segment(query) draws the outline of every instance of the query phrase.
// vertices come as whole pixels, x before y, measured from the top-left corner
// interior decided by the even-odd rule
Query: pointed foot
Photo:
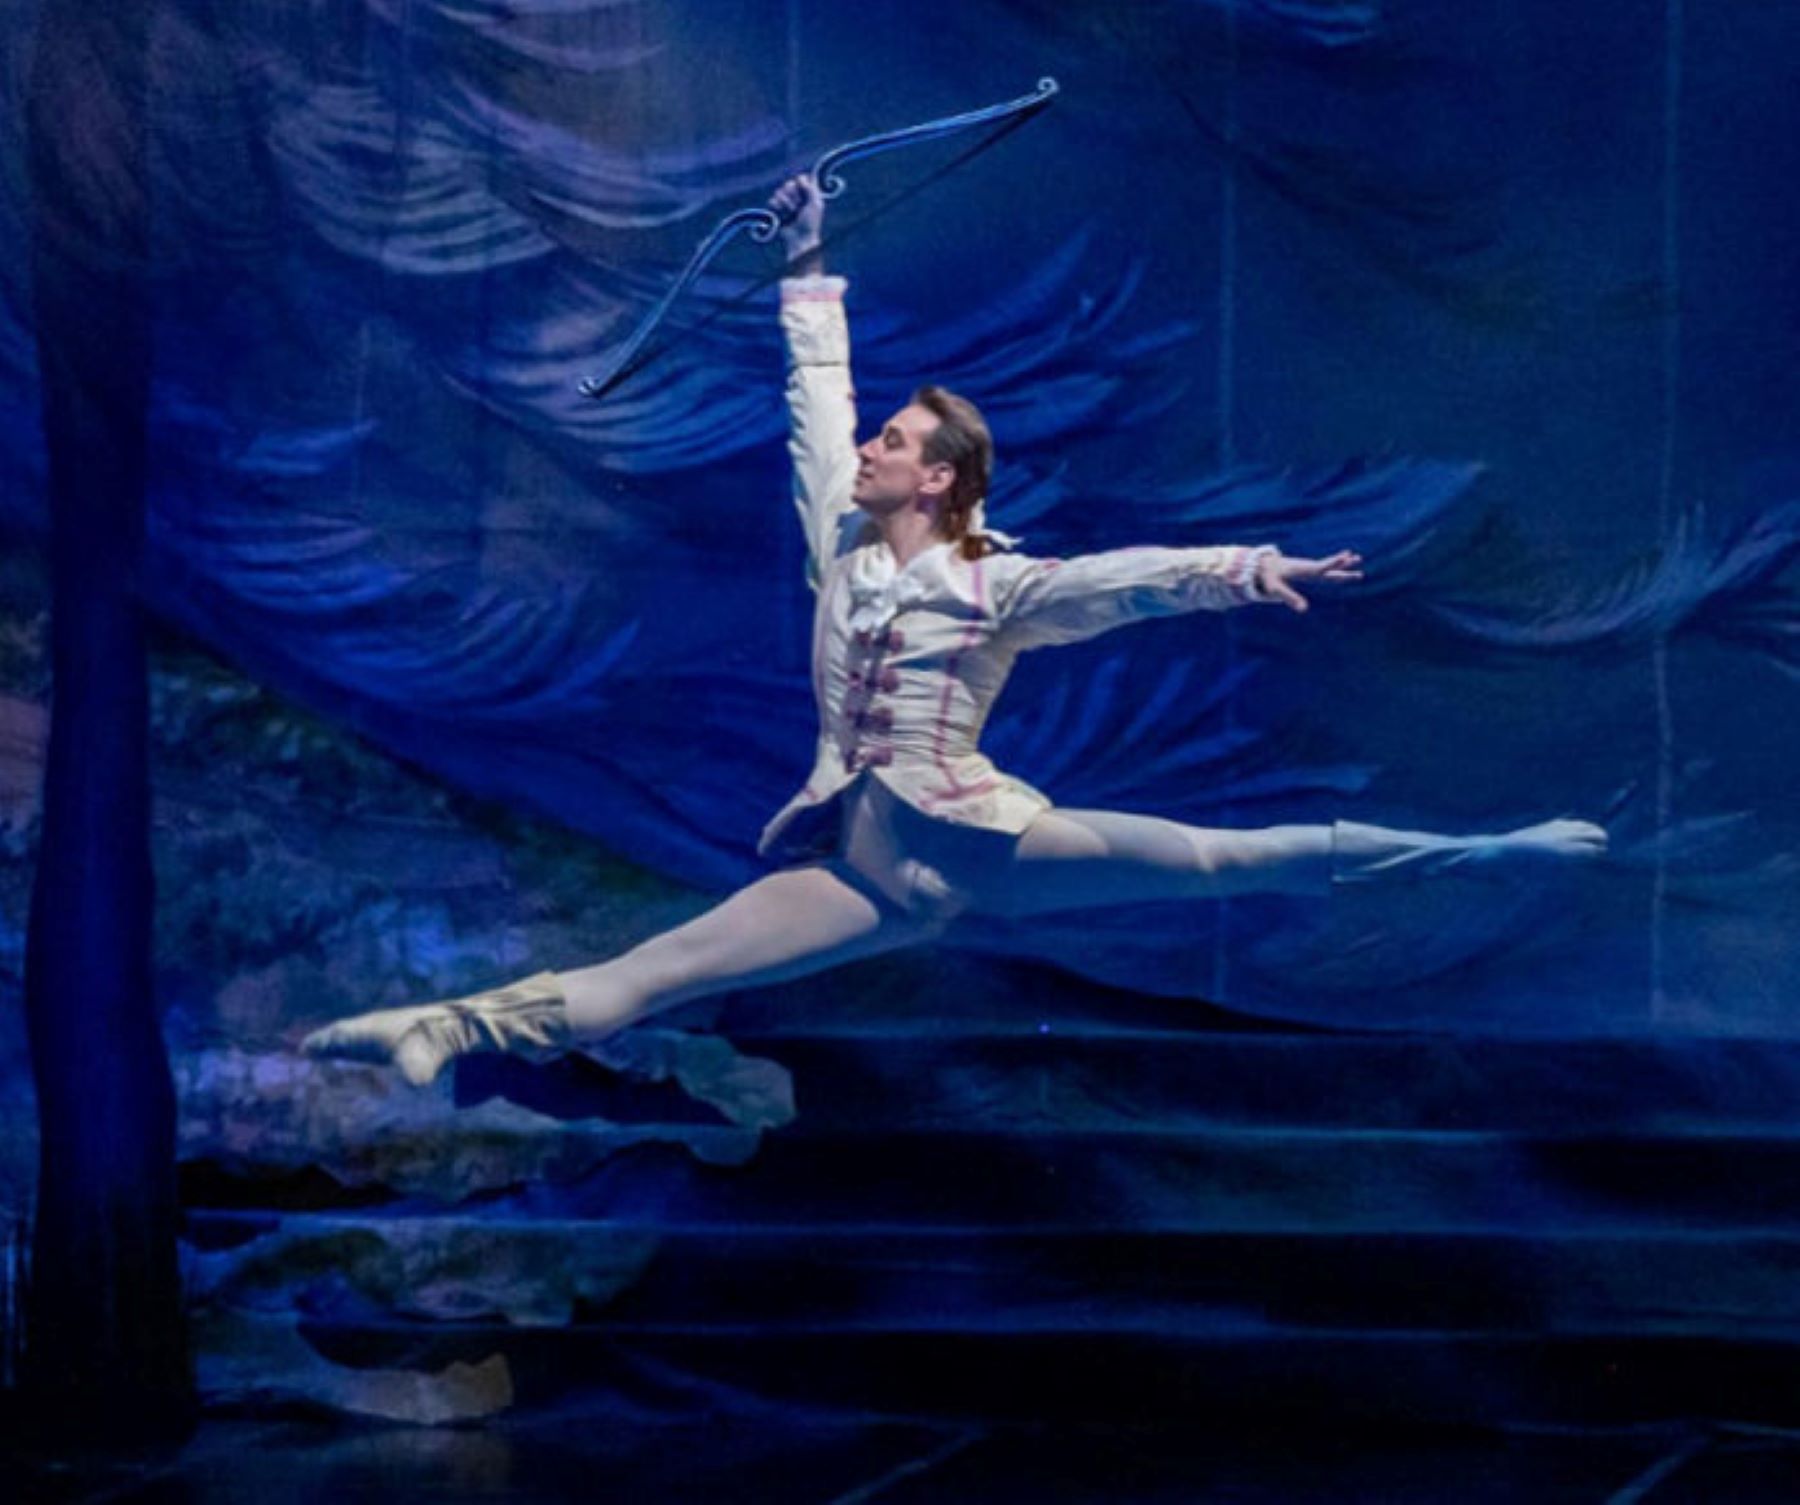
[[[301,1051],[316,1059],[336,1059],[395,1066],[411,1085],[423,1087],[433,1082],[450,1057],[435,1046],[423,1023],[434,1007],[422,1006],[375,1011],[339,1021],[312,1032],[301,1041]]]
[[[1548,859],[1590,862],[1605,856],[1609,845],[1608,833],[1600,826],[1584,820],[1561,818],[1513,831],[1498,839],[1498,843],[1517,856],[1541,856]]]
[[[317,1058],[344,1059],[394,1065],[415,1087],[431,1084],[451,1060],[468,1053],[502,1051],[541,1061],[567,1050],[571,1032],[557,974],[545,972],[521,981],[459,999],[368,1013],[328,1025],[303,1039],[302,1050]]]

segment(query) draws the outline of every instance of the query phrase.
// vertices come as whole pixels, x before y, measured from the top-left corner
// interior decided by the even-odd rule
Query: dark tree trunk
[[[152,997],[152,878],[149,837],[147,654],[138,591],[144,533],[147,401],[151,362],[146,62],[154,0],[45,0],[40,9],[28,112],[35,319],[47,450],[51,528],[53,685],[41,848],[27,938],[26,1003],[42,1139],[25,1358],[27,1388],[77,1441],[105,1442],[177,1431],[191,1415],[192,1389],[178,1270],[173,1087]]]

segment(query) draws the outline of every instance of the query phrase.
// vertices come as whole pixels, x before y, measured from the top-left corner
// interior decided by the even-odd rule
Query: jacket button
[[[899,671],[892,666],[887,666],[882,671],[879,678],[880,689],[891,692],[898,688],[900,681]]]
[[[905,647],[905,636],[898,628],[890,628],[886,635],[886,646],[889,651],[899,651]]]
[[[866,760],[871,766],[885,766],[892,763],[893,757],[893,749],[884,745],[867,749]]]

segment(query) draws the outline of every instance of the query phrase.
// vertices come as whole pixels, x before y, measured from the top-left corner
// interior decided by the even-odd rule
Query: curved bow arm
[[[837,169],[897,148],[933,140],[982,125],[1025,117],[1044,108],[1061,88],[1054,78],[1044,77],[1032,92],[1010,101],[857,139],[828,149],[815,160],[810,171],[823,199],[837,198],[848,186]],[[761,245],[778,235],[784,220],[767,206],[737,210],[721,221],[695,249],[679,276],[618,350],[603,371],[580,382],[579,391],[588,398],[601,399],[629,373],[640,352],[676,302],[726,245],[742,232]]]
[[[847,185],[835,169],[895,148],[941,138],[969,128],[1033,114],[1045,107],[1061,89],[1054,77],[1041,78],[1032,92],[1010,101],[866,137],[828,149],[815,162],[810,172],[823,198],[829,200],[841,195]]]

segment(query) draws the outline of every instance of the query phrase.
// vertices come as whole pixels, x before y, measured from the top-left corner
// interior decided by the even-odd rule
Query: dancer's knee
[[[1330,887],[1332,843],[1331,828],[1318,825],[1284,825],[1251,830],[1211,833],[1220,839],[1208,845],[1214,872],[1223,889],[1296,894],[1323,893]]]

